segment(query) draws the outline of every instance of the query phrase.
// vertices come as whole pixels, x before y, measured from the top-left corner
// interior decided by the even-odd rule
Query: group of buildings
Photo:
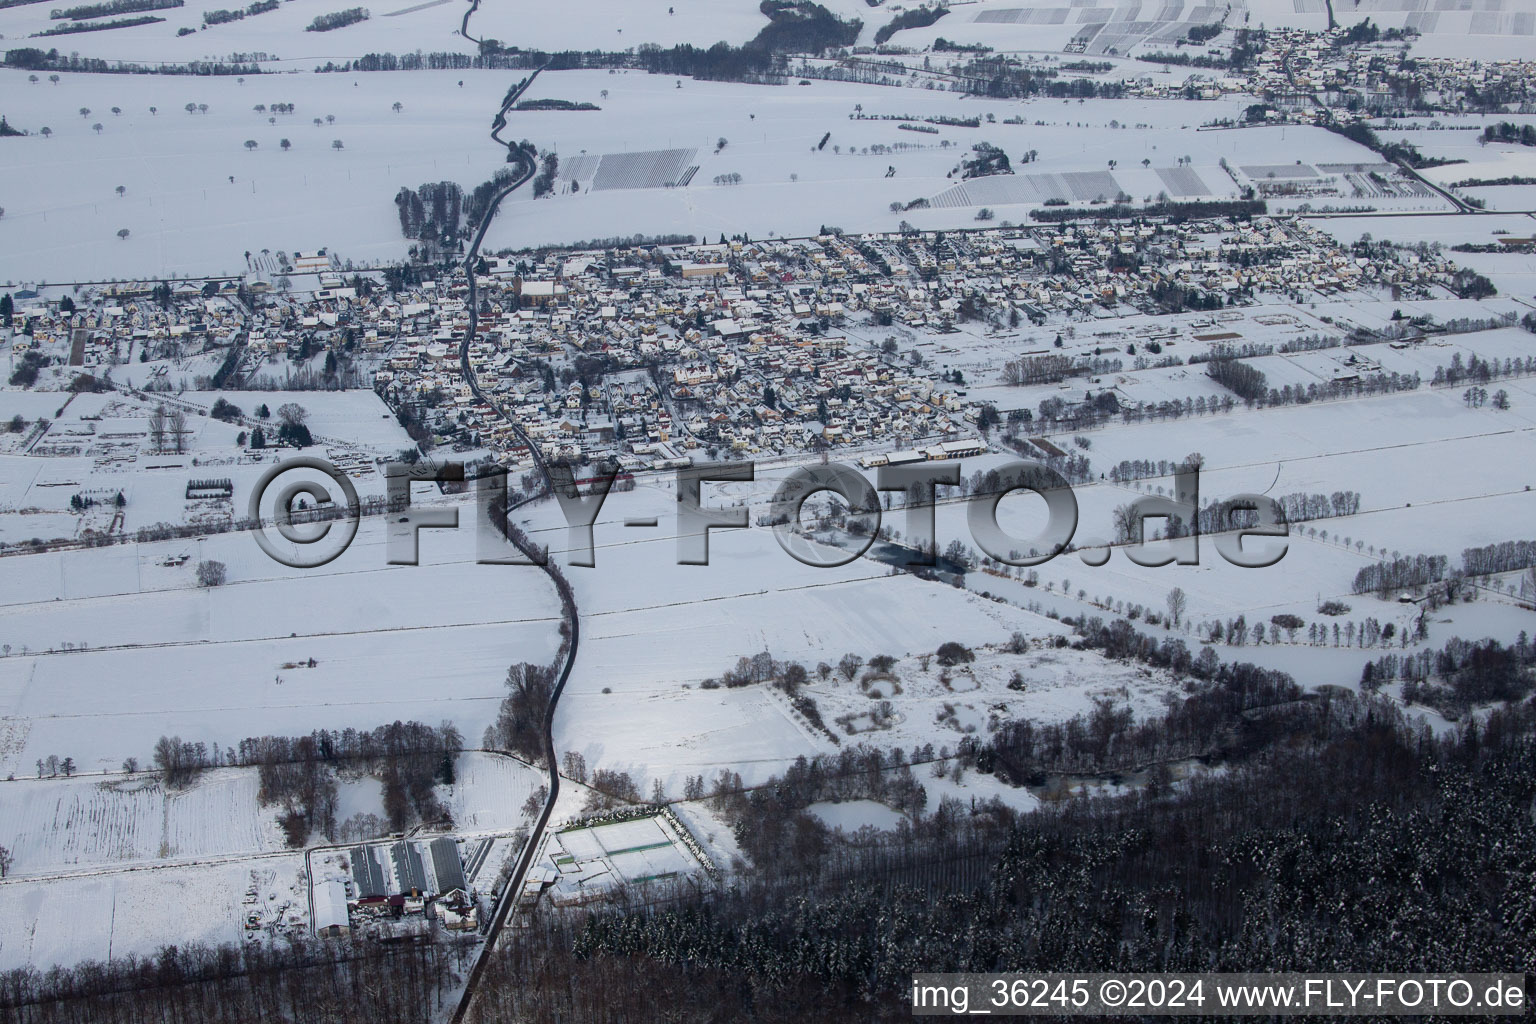
[[[1350,29],[1343,28],[1322,32],[1283,28],[1266,30],[1265,45],[1242,71],[1224,73],[1218,80],[1224,90],[1265,98],[1285,108],[1313,111],[1320,102],[1325,107],[1363,111],[1414,109],[1448,111],[1475,109],[1493,103],[1520,106],[1536,98],[1536,69],[1526,60],[1488,60],[1469,57],[1439,57],[1402,54],[1402,45],[1342,45]]]
[[[1053,352],[1049,323],[1251,303],[1269,294],[1300,300],[1377,286],[1420,295],[1450,281],[1456,265],[1434,252],[1354,253],[1303,221],[1262,218],[998,228],[962,233],[897,233],[568,253],[488,263],[477,282],[482,305],[467,364],[499,411],[485,408],[462,375],[459,351],[468,328],[467,282],[440,282],[405,301],[417,321],[389,345],[374,383],[390,403],[413,410],[437,435],[516,456],[521,441],[509,418],[550,458],[616,457],[627,469],[656,468],[695,454],[784,454],[842,446],[916,447],[975,436],[981,406],[967,398],[963,381],[910,345],[914,332],[934,339],[961,329],[1016,339],[1018,357]]]
[[[424,919],[429,909],[442,926],[451,930],[471,930],[477,927],[477,905],[466,879],[457,841],[442,835],[428,840],[399,840],[391,843],[354,846],[348,852],[350,870],[345,877],[333,875],[315,880],[312,885],[314,932],[321,937],[344,937],[366,922],[416,918]]]
[[[735,455],[758,458],[830,449],[914,449],[972,438],[985,429],[985,405],[968,397],[963,373],[942,363],[945,334],[982,334],[1015,359],[1059,353],[1092,372],[1088,352],[1063,347],[1060,331],[1074,322],[1328,296],[1374,286],[1412,297],[1451,283],[1456,265],[1432,249],[1346,248],[1304,220],[1261,216],[1187,220],[1148,219],[993,227],[965,232],[905,232],[622,248],[486,259],[477,270],[477,328],[470,342],[469,281],[460,273],[414,284],[394,293],[369,280],[333,281],[310,293],[242,297],[218,286],[175,288],[171,293],[85,296],[75,311],[28,299],[17,344],[48,346],[50,338],[85,334],[87,352],[127,358],[122,341],[142,340],[151,357],[174,338],[199,339],[210,365],[235,365],[237,378],[343,355],[423,440],[512,462],[527,456],[525,437],[549,459],[612,458],[631,471]],[[466,360],[480,394],[463,373]]]

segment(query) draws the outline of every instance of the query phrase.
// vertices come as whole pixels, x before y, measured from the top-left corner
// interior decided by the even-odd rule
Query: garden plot
[[[1108,661],[1096,653],[1055,646],[1055,626],[1033,630],[1033,636],[1042,642],[1019,654],[1006,653],[996,645],[974,648],[975,661],[947,668],[924,656],[901,658],[889,671],[900,682],[901,692],[877,699],[869,696],[861,674],[851,683],[838,674],[826,682],[814,681],[807,686],[828,718],[889,703],[886,727],[882,731],[861,735],[857,739],[875,746],[912,748],[932,744],[935,751],[952,750],[963,737],[986,739],[993,724],[1005,718],[1027,718],[1040,723],[1062,722],[1092,711],[1097,700],[1107,700],[1118,707],[1128,707],[1140,718],[1161,713],[1166,697],[1175,690],[1174,680],[1164,673],[1138,665]]]
[[[672,149],[647,152],[610,154],[600,157],[585,184],[595,190],[656,188],[677,186],[682,181],[696,154],[695,149]]]
[[[1531,354],[1532,335],[1523,329],[1510,327],[1471,332],[1430,336],[1422,341],[1398,347],[1391,344],[1360,347],[1357,353],[1380,363],[1385,369],[1403,373],[1418,372],[1423,380],[1431,384],[1437,368],[1446,369],[1458,355],[1465,365],[1473,357],[1490,362],[1525,358]]]
[[[160,523],[183,524],[199,511],[224,522],[244,516],[252,487],[283,453],[275,449],[249,456],[235,443],[244,425],[224,423],[202,415],[215,399],[204,392],[195,402],[177,398],[173,407],[188,411],[184,455],[153,453],[147,426],[158,401],[114,395],[80,395],[55,417],[57,406],[43,414],[54,421],[25,456],[0,453],[0,541],[13,544],[33,539],[76,538],[86,526],[104,533],[121,511],[114,533],[124,536]],[[313,393],[302,398],[310,427],[320,443],[314,452],[350,466],[360,495],[382,495],[385,481],[373,464],[378,455],[392,456],[412,444],[396,420],[372,391]],[[232,497],[214,502],[186,498],[186,484],[191,477],[228,477],[235,487]],[[259,405],[279,405],[271,393],[228,393],[222,394],[253,417]],[[88,573],[69,580],[74,596],[92,592],[96,574]],[[70,507],[76,495],[94,498],[96,507],[82,513]],[[20,590],[12,589],[0,602],[26,600],[25,575],[19,574]],[[121,560],[121,552],[97,552],[91,557],[111,563]],[[124,508],[115,508],[116,494],[124,494]],[[61,403],[65,397],[54,394],[47,401]],[[42,456],[45,451],[73,453]]]
[[[1176,198],[1188,198],[1209,196],[1213,194],[1212,190],[1194,169],[1180,166],[1168,168],[1158,168],[1156,172],[1170,195]]]

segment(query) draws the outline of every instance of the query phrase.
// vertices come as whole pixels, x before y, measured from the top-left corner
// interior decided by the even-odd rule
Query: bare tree
[[[1113,520],[1115,528],[1115,542],[1120,543],[1133,543],[1137,538],[1138,528],[1140,524],[1134,505],[1127,503],[1116,508],[1113,513]]]
[[[159,405],[151,416],[149,422],[149,433],[153,449],[157,452],[163,450],[165,443],[167,416],[165,406]]]
[[[565,753],[563,759],[563,774],[578,784],[586,784],[588,776],[587,766],[583,756],[580,752],[572,750]]]
[[[8,848],[0,845],[0,878],[6,877],[13,863],[13,857]]]
[[[169,428],[172,435],[175,452],[182,455],[185,451],[186,439],[186,415],[183,410],[175,409],[169,415]]]
[[[1187,599],[1184,591],[1178,587],[1174,587],[1167,594],[1166,601],[1170,625],[1175,627],[1179,625],[1187,606]]]

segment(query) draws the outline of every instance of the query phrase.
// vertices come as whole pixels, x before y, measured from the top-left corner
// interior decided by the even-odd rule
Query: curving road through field
[[[488,959],[517,899],[559,794],[560,779],[553,739],[553,719],[558,701],[574,665],[580,639],[580,622],[570,589],[547,562],[541,566],[560,595],[566,620],[571,624],[568,651],[551,694],[543,722],[544,751],[548,770],[548,795],[500,897],[479,956],[475,962],[451,1021],[462,1024],[471,1008]],[[469,325],[460,349],[461,371],[475,398],[504,419],[531,454],[547,488],[551,486],[547,464],[540,450],[511,413],[482,391],[468,356],[478,331],[478,295],[475,268],[484,236],[502,201],[536,174],[537,155],[501,138],[509,111],[543,69],[536,69],[508,93],[493,123],[491,138],[508,149],[509,162],[520,164],[517,176],[493,196],[467,250],[464,267],[468,282]],[[509,537],[530,560],[538,560],[531,541]],[[507,508],[508,524],[514,511],[544,496],[536,495]],[[460,30],[468,39],[468,17],[478,8],[479,0],[474,0]]]

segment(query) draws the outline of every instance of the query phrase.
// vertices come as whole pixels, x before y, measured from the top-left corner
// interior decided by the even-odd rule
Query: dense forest
[[[257,943],[213,948],[195,944],[166,947],[150,957],[115,956],[110,963],[87,962],[71,968],[42,971],[28,968],[0,974],[0,1020],[9,1024],[137,1024],[154,1021],[188,1024],[247,1024],[252,1021],[317,1021],[380,1024],[427,1024],[446,1004],[471,952],[463,942],[345,943],[322,941],[266,946]]]
[[[402,186],[395,198],[402,233],[404,237],[430,244],[440,244],[449,250],[453,247],[464,224],[464,195],[462,187],[451,181],[423,184],[414,191]]]
[[[1214,380],[1238,396],[1250,402],[1262,399],[1267,392],[1265,376],[1263,372],[1235,358],[1212,359],[1207,367],[1207,373]]]
[[[877,45],[884,44],[898,32],[906,29],[932,26],[941,18],[949,13],[948,9],[941,6],[930,8],[924,7],[912,8],[902,12],[875,32],[874,40]]]
[[[369,18],[369,13],[365,8],[356,7],[318,16],[306,27],[306,31],[317,32],[330,31],[352,25]]]
[[[1525,146],[1536,146],[1536,127],[1529,124],[1519,125],[1502,121],[1495,124],[1485,125],[1480,141],[1484,143],[1493,142],[1513,142]]]
[[[1013,820],[995,809],[949,806],[852,858],[817,858],[815,841],[774,845],[781,856],[755,865],[748,883],[708,898],[685,895],[665,906],[601,908],[507,936],[493,957],[479,1006],[481,1021],[580,1020],[594,1024],[660,1018],[678,1022],[910,1019],[903,997],[913,971],[1531,970],[1536,958],[1536,825],[1530,811],[1536,791],[1536,705],[1512,705],[1441,740],[1410,726],[1390,703],[1341,694],[1284,717],[1258,751],[1224,771],[1173,788],[1155,783],[1123,797],[1071,800]]]

